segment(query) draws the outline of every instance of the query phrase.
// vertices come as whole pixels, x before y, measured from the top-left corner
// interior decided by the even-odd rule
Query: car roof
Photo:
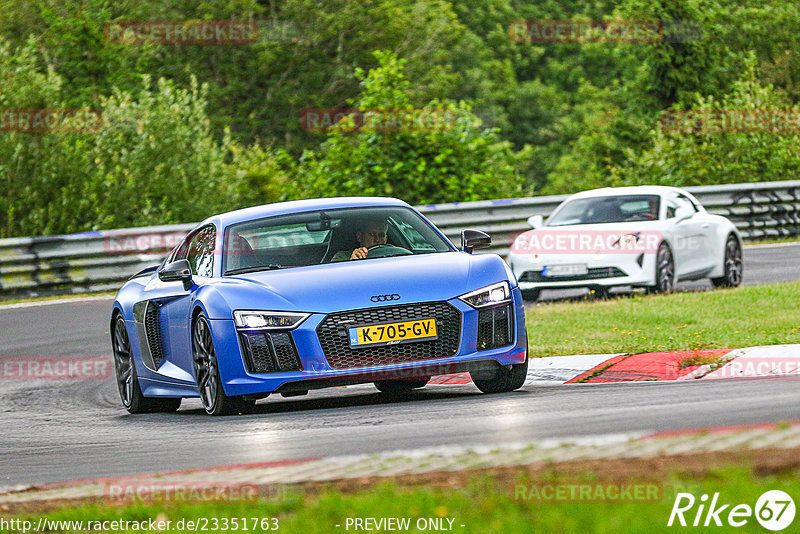
[[[671,192],[685,194],[689,192],[679,188],[670,186],[646,185],[639,186],[608,187],[579,192],[569,198],[577,198],[626,195],[636,194],[637,195],[663,195]]]
[[[260,205],[215,215],[208,218],[197,226],[213,223],[219,228],[242,222],[279,215],[298,213],[320,209],[330,209],[364,207],[411,207],[405,202],[396,198],[384,197],[333,197],[329,198],[307,199]]]

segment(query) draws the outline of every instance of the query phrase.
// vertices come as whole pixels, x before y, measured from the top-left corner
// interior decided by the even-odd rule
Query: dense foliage
[[[4,0],[0,16],[0,112],[21,109],[97,109],[102,113],[102,124],[90,131],[29,132],[0,126],[0,237],[197,220],[212,212],[272,201],[315,196],[376,194],[396,196],[417,204],[567,192],[598,186],[632,183],[695,184],[789,179],[800,165],[797,131],[722,133],[664,132],[658,120],[666,110],[779,109],[795,111],[800,99],[800,23],[794,1],[664,0],[546,0],[534,3],[505,0],[328,0],[208,0],[199,3],[182,0]],[[511,22],[523,20],[661,20],[673,34],[656,42],[517,43],[509,34]],[[133,20],[255,20],[259,38],[245,44],[127,44],[108,38],[108,23]],[[300,115],[307,108],[347,108],[364,110],[439,110],[455,117],[451,128],[428,131],[387,131],[348,127],[347,120],[326,132],[304,130]]]

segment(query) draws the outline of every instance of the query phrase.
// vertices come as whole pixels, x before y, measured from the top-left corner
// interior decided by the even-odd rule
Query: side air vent
[[[158,369],[165,360],[165,355],[161,323],[161,314],[160,310],[162,306],[158,301],[141,301],[134,304],[134,318],[142,360],[146,367],[154,371]]]

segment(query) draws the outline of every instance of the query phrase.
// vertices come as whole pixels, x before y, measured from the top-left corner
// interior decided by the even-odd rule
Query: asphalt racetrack
[[[429,387],[399,400],[384,396],[368,385],[311,392],[307,397],[285,398],[274,396],[259,402],[253,415],[214,418],[204,415],[197,399],[185,400],[179,413],[130,416],[121,406],[113,377],[105,380],[67,381],[0,380],[0,488],[97,477],[125,475],[221,465],[364,453],[442,445],[469,445],[634,431],[667,430],[800,419],[800,382],[786,377],[750,380],[542,386],[530,381],[518,392],[500,395],[482,395],[473,385]],[[110,363],[109,316],[112,298],[19,307],[0,307],[0,356],[45,356],[107,357]],[[800,243],[745,248],[745,283],[750,285],[800,279]],[[679,289],[711,289],[710,281],[678,285]]]

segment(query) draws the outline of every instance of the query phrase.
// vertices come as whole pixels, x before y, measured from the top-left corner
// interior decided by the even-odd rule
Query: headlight
[[[294,328],[311,315],[307,313],[280,312],[268,311],[240,311],[238,310],[233,312],[234,320],[237,327],[249,329],[290,329]]]
[[[638,233],[633,233],[623,234],[612,243],[612,248],[629,249],[635,249],[638,245],[641,233],[637,232]]]
[[[508,282],[503,281],[471,292],[463,295],[458,298],[475,308],[479,308],[505,302],[510,300],[510,290]]]

